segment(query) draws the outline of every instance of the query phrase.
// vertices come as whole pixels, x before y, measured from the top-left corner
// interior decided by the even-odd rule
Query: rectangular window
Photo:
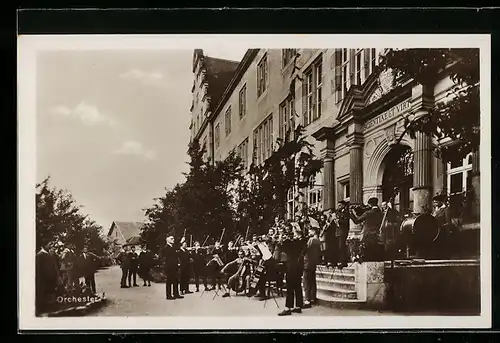
[[[321,55],[305,73],[304,83],[303,87],[304,115],[303,122],[304,120],[304,127],[321,117],[322,93],[323,80],[322,69],[322,57]]]
[[[344,99],[350,87],[350,63],[348,53],[348,49],[343,49],[342,51],[341,72],[341,82],[342,86],[341,91],[341,99]]]
[[[350,182],[346,182],[342,184],[343,190],[343,200],[348,201],[349,201],[350,197]]]
[[[246,138],[238,147],[237,153],[240,158],[241,158],[243,166],[246,168],[248,165],[248,138]]]
[[[464,201],[464,197],[467,192],[471,190],[471,180],[470,176],[472,168],[472,154],[469,154],[466,158],[449,161],[447,164],[447,190],[449,197],[450,209],[453,217],[459,217],[462,211],[467,212],[471,212],[462,208]]]
[[[239,115],[240,119],[244,117],[246,114],[246,85],[244,85],[240,91],[239,94]]]
[[[230,135],[231,131],[231,107],[230,107],[226,110],[225,115],[225,135],[226,137]]]
[[[295,127],[294,120],[295,120],[294,107],[294,103],[292,99],[288,99],[280,104],[279,115],[279,137],[283,143],[293,140],[293,136]]]
[[[217,124],[214,130],[214,140],[216,150],[220,145],[220,124]]]
[[[308,202],[308,206],[309,208],[314,210],[321,211],[323,207],[322,204],[322,194],[323,190],[318,187],[314,187],[309,189],[308,194],[309,192]]]
[[[377,49],[373,48],[371,50],[371,64],[372,72],[374,71],[377,64],[377,59],[376,50]]]
[[[265,161],[272,153],[273,149],[273,143],[272,139],[273,135],[273,124],[272,113],[264,120],[254,132],[254,138],[255,154],[256,164],[259,165]]]
[[[293,220],[295,213],[295,192],[293,188],[292,188],[288,191],[287,198],[287,219],[289,220]]]
[[[268,70],[267,55],[264,55],[264,56],[260,61],[257,66],[257,96],[259,97],[263,94],[267,87],[268,75]]]
[[[283,68],[287,66],[290,63],[297,53],[297,49],[282,49],[282,66]]]
[[[363,50],[361,49],[357,49],[355,57],[355,62],[356,60],[355,67],[355,81],[358,86],[362,84],[362,54]]]

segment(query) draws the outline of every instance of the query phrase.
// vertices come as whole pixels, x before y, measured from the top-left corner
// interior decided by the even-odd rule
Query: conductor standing
[[[179,266],[178,255],[174,246],[175,241],[173,236],[168,236],[166,240],[167,245],[163,248],[162,252],[162,256],[164,260],[164,270],[166,277],[166,300],[180,299],[185,298],[179,294],[178,279]]]

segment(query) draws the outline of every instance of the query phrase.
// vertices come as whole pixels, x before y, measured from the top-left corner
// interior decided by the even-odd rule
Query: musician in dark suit
[[[129,288],[126,284],[127,278],[129,272],[130,266],[130,261],[128,249],[128,246],[124,246],[118,255],[116,259],[117,263],[119,264],[122,271],[121,281],[120,282],[121,288]]]
[[[135,249],[135,246],[131,246],[131,250],[128,255],[129,257],[130,264],[129,268],[128,281],[128,286],[131,287],[138,287],[137,281],[138,263],[138,257],[139,257]],[[133,284],[132,286],[131,282],[133,278]]]
[[[453,253],[457,246],[457,234],[458,232],[456,227],[453,223],[450,207],[446,205],[446,197],[442,195],[433,196],[433,208],[432,215],[436,218],[440,233],[436,242],[436,253],[441,259]]]
[[[298,225],[293,230],[293,237],[287,237],[283,242],[283,249],[287,252],[286,273],[286,281],[287,295],[284,310],[277,315],[281,316],[291,315],[293,313],[301,313],[303,305],[302,278],[304,267],[304,251],[306,243],[302,233],[302,229]]]
[[[379,232],[383,216],[382,212],[378,206],[378,198],[373,197],[368,200],[368,204],[370,208],[365,211],[359,217],[356,213],[354,209],[351,209],[351,218],[355,224],[363,223],[363,226],[360,239],[365,248],[364,253],[364,259],[368,261],[376,261],[384,257],[380,256],[379,247],[379,240],[380,242]]]
[[[347,239],[349,232],[349,203],[343,200],[338,202],[337,210],[333,213],[335,225],[335,234],[337,246],[336,252],[336,256],[337,266],[341,268],[347,267],[347,262],[349,258],[349,255],[347,247]]]
[[[171,300],[176,299],[180,299],[185,298],[179,294],[178,279],[179,263],[178,259],[178,255],[174,246],[175,240],[173,236],[168,236],[166,242],[166,246],[162,250],[161,254],[164,262],[164,270],[166,278],[166,299]]]
[[[86,245],[82,250],[79,260],[80,260],[80,270],[85,279],[85,284],[93,293],[97,293],[96,292],[95,274],[97,270],[97,264],[100,259],[100,257],[93,253],[88,251],[88,247]]]
[[[382,212],[385,218],[380,234],[382,243],[384,244],[385,260],[392,260],[396,257],[397,251],[397,238],[399,234],[399,230],[401,223],[401,218],[400,214],[397,210],[392,208],[388,202],[382,202],[381,205]]]
[[[180,280],[180,288],[181,294],[189,294],[193,293],[189,290],[190,266],[191,268],[189,252],[187,250],[187,243],[183,237],[181,241],[181,246],[178,253],[179,255]]]
[[[201,277],[203,280],[204,289],[206,290],[208,289],[207,282],[207,277],[206,266],[207,262],[205,250],[201,249],[199,241],[194,243],[194,248],[191,252],[191,257],[193,260],[193,274],[195,282],[196,292],[199,292],[199,283]]]
[[[316,228],[310,227],[308,232],[309,238],[306,247],[304,258],[304,271],[303,275],[304,281],[304,291],[305,295],[304,308],[310,308],[312,303],[316,303],[316,295],[317,291],[316,286],[316,268],[319,263],[321,258],[320,243],[318,236],[318,232]]]
[[[336,254],[338,243],[336,236],[336,225],[333,219],[333,214],[331,209],[329,209],[324,211],[325,221],[323,225],[321,234],[319,236],[323,258],[323,262],[330,266],[337,262],[337,258]]]

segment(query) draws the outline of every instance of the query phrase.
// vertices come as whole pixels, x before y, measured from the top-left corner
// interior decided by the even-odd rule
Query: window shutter
[[[370,73],[371,53],[370,55],[371,49],[364,49],[364,74],[365,80],[369,77]]]
[[[335,92],[336,96],[335,97],[337,103],[341,100],[342,80],[341,68],[342,62],[342,49],[335,49],[334,56],[335,54],[335,67],[334,71],[335,85]]]

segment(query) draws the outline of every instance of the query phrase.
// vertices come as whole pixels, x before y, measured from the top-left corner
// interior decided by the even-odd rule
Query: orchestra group
[[[340,201],[336,208],[325,211],[317,220],[309,216],[297,216],[293,221],[277,218],[264,236],[253,235],[250,240],[240,236],[226,245],[222,244],[222,237],[211,245],[206,246],[197,241],[189,247],[184,234],[179,241],[172,235],[168,236],[159,257],[166,280],[166,300],[183,299],[185,295],[193,293],[190,289],[190,280],[194,279],[195,292],[200,292],[200,281],[204,287],[203,291],[223,291],[222,298],[230,297],[231,293],[244,295],[262,300],[268,299],[274,292],[281,296],[286,287],[285,309],[277,315],[283,316],[299,313],[317,303],[316,290],[316,267],[320,264],[341,269],[348,266],[348,262],[352,261],[347,244],[350,221],[362,225],[360,240],[363,247],[365,261],[381,259],[386,260],[394,257],[398,248],[396,243],[402,217],[388,202],[383,202],[379,208],[377,198],[370,198],[367,205],[351,206],[348,202]],[[151,252],[147,250],[140,257],[133,251],[121,253],[118,259],[123,271],[121,282],[122,288],[137,286],[136,279],[137,272],[144,281],[144,286],[151,284],[151,269],[154,264]],[[433,200],[434,208],[433,214],[442,226],[448,221],[447,208],[443,197],[437,195]]]

